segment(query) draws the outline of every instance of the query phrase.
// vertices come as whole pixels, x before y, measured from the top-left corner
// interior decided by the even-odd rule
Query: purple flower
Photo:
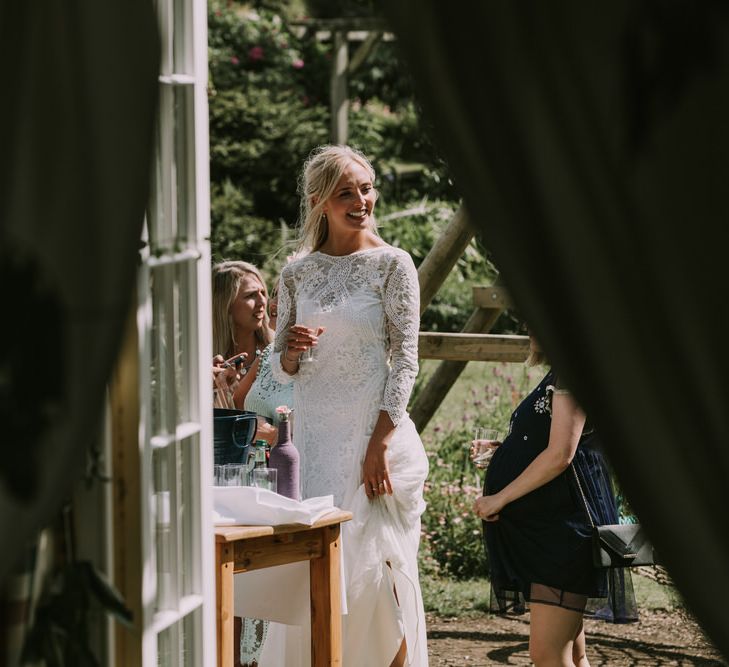
[[[248,54],[249,60],[256,62],[264,59],[264,49],[260,46],[254,46],[249,50]]]

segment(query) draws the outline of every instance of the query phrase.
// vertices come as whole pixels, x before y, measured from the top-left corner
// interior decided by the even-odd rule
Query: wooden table
[[[228,526],[216,528],[216,603],[218,662],[219,667],[232,667],[234,658],[234,574],[295,562],[310,560],[311,635],[311,667],[342,665],[341,646],[340,535],[340,523],[352,519],[352,513],[337,509],[310,526],[298,525],[274,526]]]

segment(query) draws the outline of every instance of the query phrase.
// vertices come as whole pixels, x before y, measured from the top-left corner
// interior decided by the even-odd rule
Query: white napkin
[[[333,495],[312,498],[299,502],[265,489],[255,487],[243,486],[220,487],[214,485],[213,490],[214,520],[215,525],[273,525],[296,524],[311,525],[334,509]]]

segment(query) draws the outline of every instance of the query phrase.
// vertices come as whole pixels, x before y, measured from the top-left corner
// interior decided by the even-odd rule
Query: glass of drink
[[[297,315],[296,322],[300,325],[316,331],[321,324],[321,320],[323,312],[317,301],[312,299],[302,299],[297,302]],[[314,349],[310,348],[301,354],[299,362],[305,364],[315,361]]]
[[[474,439],[471,448],[471,459],[474,465],[480,469],[485,469],[488,465],[495,450],[500,445],[500,437],[497,429],[482,427],[476,427],[474,430]]]

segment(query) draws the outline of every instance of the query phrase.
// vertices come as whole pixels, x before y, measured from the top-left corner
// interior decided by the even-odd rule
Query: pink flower
[[[264,49],[260,46],[254,46],[249,50],[248,55],[249,59],[254,62],[258,61],[263,60],[264,56]]]
[[[303,68],[305,64],[302,58],[297,58],[292,61],[292,67],[295,69],[301,69]]]
[[[238,57],[236,56],[231,56],[230,60],[231,64],[235,65],[237,66],[240,62]]]
[[[282,405],[277,407],[275,411],[279,415],[282,422],[286,422],[289,421],[289,417],[292,411],[287,405]]]

